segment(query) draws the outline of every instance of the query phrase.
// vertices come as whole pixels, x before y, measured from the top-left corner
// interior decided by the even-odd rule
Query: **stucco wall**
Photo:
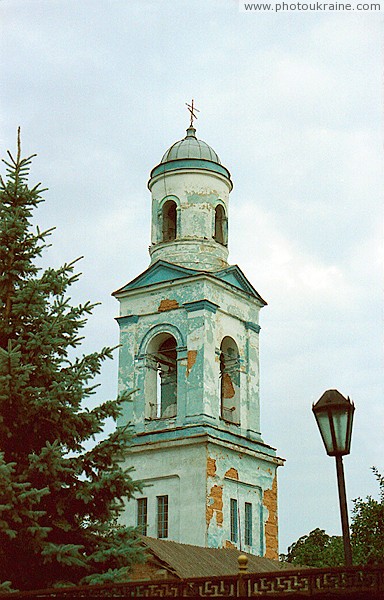
[[[193,172],[187,170],[172,173],[156,178],[152,184],[152,243],[150,250],[152,262],[162,259],[188,267],[210,270],[217,270],[227,265],[228,251],[227,247],[214,241],[214,235],[215,207],[221,203],[228,217],[228,201],[231,184],[226,178],[221,175],[197,170]],[[162,243],[162,207],[167,200],[173,200],[177,206],[177,239],[173,242]]]
[[[207,506],[217,506],[219,497],[222,507],[222,515],[216,510],[207,512],[207,545],[211,547],[234,547],[261,556],[276,557],[278,545],[277,514],[277,504],[269,501],[269,496],[275,496],[276,486],[276,470],[281,461],[252,452],[236,449],[231,443],[225,446],[211,443],[207,447]],[[230,498],[236,499],[238,506],[238,539],[236,543],[231,539],[230,522]],[[245,545],[245,502],[252,504],[252,545]],[[272,520],[274,527],[270,528]]]
[[[163,495],[169,495],[169,532],[168,539],[185,543],[201,546],[205,546],[205,477],[206,452],[203,444],[188,444],[173,445],[142,448],[131,454],[127,462],[127,466],[135,465],[134,477],[143,480],[146,486],[141,495],[136,498],[148,497],[148,535],[157,538],[156,496]],[[137,526],[137,503],[133,500],[127,504],[127,508],[122,518],[122,522],[128,525]]]
[[[146,497],[148,504],[148,536],[157,537],[157,496],[168,495],[169,509],[169,530],[168,539],[200,546],[217,547],[234,547],[255,554],[271,558],[277,556],[277,506],[272,499],[276,497],[276,470],[281,461],[272,456],[263,455],[256,447],[251,451],[233,444],[224,444],[203,436],[193,439],[180,439],[172,443],[166,442],[149,443],[136,447],[127,461],[127,466],[135,465],[134,477],[143,481],[147,485],[137,498]],[[231,540],[230,523],[230,498],[238,500],[239,516],[238,524],[239,538],[236,544]],[[252,504],[252,546],[245,545],[245,502]],[[137,525],[137,501],[133,500],[128,503],[122,520],[125,524],[133,526]]]
[[[167,332],[176,338],[178,349],[178,401],[177,416],[158,426],[172,426],[207,420],[226,430],[241,431],[242,435],[260,438],[259,399],[259,336],[257,328],[260,304],[245,294],[221,283],[202,278],[197,282],[180,281],[152,286],[151,290],[134,290],[121,299],[120,344],[119,389],[137,389],[132,401],[125,406],[123,419],[119,423],[130,421],[136,426],[138,432],[157,427],[156,422],[144,421],[149,414],[146,405],[154,394],[153,384],[149,383],[147,347],[151,339],[160,332]],[[240,403],[240,426],[229,424],[220,419],[220,347],[224,336],[230,336],[235,341],[239,351]],[[203,298],[209,301],[200,303]]]

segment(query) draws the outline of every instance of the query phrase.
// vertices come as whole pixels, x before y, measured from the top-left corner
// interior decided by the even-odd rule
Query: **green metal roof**
[[[206,160],[221,164],[221,162],[216,152],[205,142],[196,138],[196,129],[190,126],[187,130],[187,136],[181,140],[175,143],[166,151],[161,160],[161,163],[181,159],[189,158]]]
[[[181,159],[179,160],[173,160],[165,163],[161,163],[154,168],[151,173],[151,179],[158,175],[177,170],[190,169],[199,169],[211,171],[219,173],[229,179],[230,179],[230,174],[228,170],[223,166],[219,164],[206,160],[192,159]]]
[[[162,158],[160,163],[151,171],[150,180],[160,174],[164,174],[172,171],[186,169],[199,169],[216,172],[230,180],[230,173],[222,164],[216,152],[205,142],[196,138],[196,131],[194,127],[189,127],[185,138],[174,143],[165,153]]]
[[[218,279],[227,284],[240,290],[257,299],[263,305],[267,304],[251,284],[241,270],[237,265],[231,265],[224,269],[213,272],[188,268],[162,260],[158,260],[150,265],[146,270],[124,286],[113,293],[115,297],[126,291],[133,289],[145,288],[151,285],[164,282],[173,281],[184,278],[195,277],[205,275],[211,278]]]

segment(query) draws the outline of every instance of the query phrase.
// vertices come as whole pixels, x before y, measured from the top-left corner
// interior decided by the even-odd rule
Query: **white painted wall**
[[[232,186],[229,180],[218,173],[190,169],[171,172],[154,178],[151,183],[152,203],[152,244],[150,248],[151,263],[161,259],[190,268],[209,270],[218,270],[227,266],[228,247],[218,243],[213,239],[214,233],[215,207],[221,203],[228,219],[228,208],[229,192]],[[177,224],[178,230],[177,239],[171,242],[162,242],[162,206],[169,198],[177,203]]]
[[[131,454],[127,462],[127,466],[135,465],[134,477],[144,481],[147,485],[142,494],[136,497],[148,497],[148,536],[157,537],[156,503],[156,495],[169,495],[169,534],[168,539],[175,541],[201,546],[205,546],[205,500],[206,480],[205,476],[206,452],[204,445],[200,444],[191,445],[187,443],[149,449],[144,448]],[[137,526],[137,502],[133,500],[128,503],[122,521],[125,525]]]
[[[238,548],[261,556],[265,555],[266,543],[264,528],[269,515],[263,503],[263,495],[266,490],[271,489],[277,466],[281,462],[272,456],[263,455],[260,451],[243,450],[238,445],[209,442],[207,436],[201,436],[200,440],[184,438],[171,442],[162,442],[152,446],[148,445],[136,448],[127,461],[127,466],[135,465],[134,477],[143,481],[147,486],[137,498],[146,497],[148,504],[148,526],[147,535],[157,538],[157,496],[168,495],[169,507],[169,532],[168,539],[193,545],[213,547],[226,547],[231,540],[230,529],[230,498],[237,498],[240,511]],[[245,546],[244,532],[245,516],[245,502],[252,503],[253,523],[253,546]],[[137,526],[137,499],[128,502],[122,520],[125,525]],[[208,509],[214,503],[212,488],[221,490],[222,504],[219,511],[214,510],[210,518]],[[207,470],[208,458],[214,461],[214,472]],[[237,479],[232,476],[235,471]]]

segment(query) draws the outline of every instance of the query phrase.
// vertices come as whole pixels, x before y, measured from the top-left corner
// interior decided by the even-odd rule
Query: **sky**
[[[318,526],[334,536],[341,533],[334,460],[326,455],[310,408],[327,389],[336,389],[353,400],[356,406],[351,455],[344,459],[349,508],[357,496],[378,495],[378,487],[370,468],[374,465],[384,473],[383,345],[382,78],[383,50],[383,12],[331,12],[323,11],[241,12],[237,0],[1,0],[0,5],[0,156],[15,149],[17,126],[21,126],[24,155],[35,153],[30,182],[49,188],[35,218],[42,229],[56,226],[42,264],[56,266],[81,256],[81,279],[71,292],[73,302],[100,301],[85,330],[84,352],[118,344],[117,301],[110,295],[149,266],[150,212],[149,174],[169,146],[184,136],[189,117],[185,104],[193,98],[198,109],[197,136],[210,144],[230,171],[235,185],[230,197],[229,232],[230,264],[238,264],[268,304],[260,314],[262,436],[287,462],[279,471],[279,509],[280,551]],[[104,366],[97,398],[101,400],[117,395],[117,359]]]

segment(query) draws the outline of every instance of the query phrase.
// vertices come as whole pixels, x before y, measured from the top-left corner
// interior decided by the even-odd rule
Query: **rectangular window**
[[[238,539],[238,504],[236,499],[230,499],[230,531],[231,541],[235,543],[237,543]]]
[[[247,502],[245,504],[245,544],[249,546],[252,546],[252,504]]]
[[[157,526],[158,538],[168,538],[168,495],[164,495],[162,496],[157,496]]]
[[[137,526],[141,534],[147,535],[147,498],[141,498],[137,500]]]

